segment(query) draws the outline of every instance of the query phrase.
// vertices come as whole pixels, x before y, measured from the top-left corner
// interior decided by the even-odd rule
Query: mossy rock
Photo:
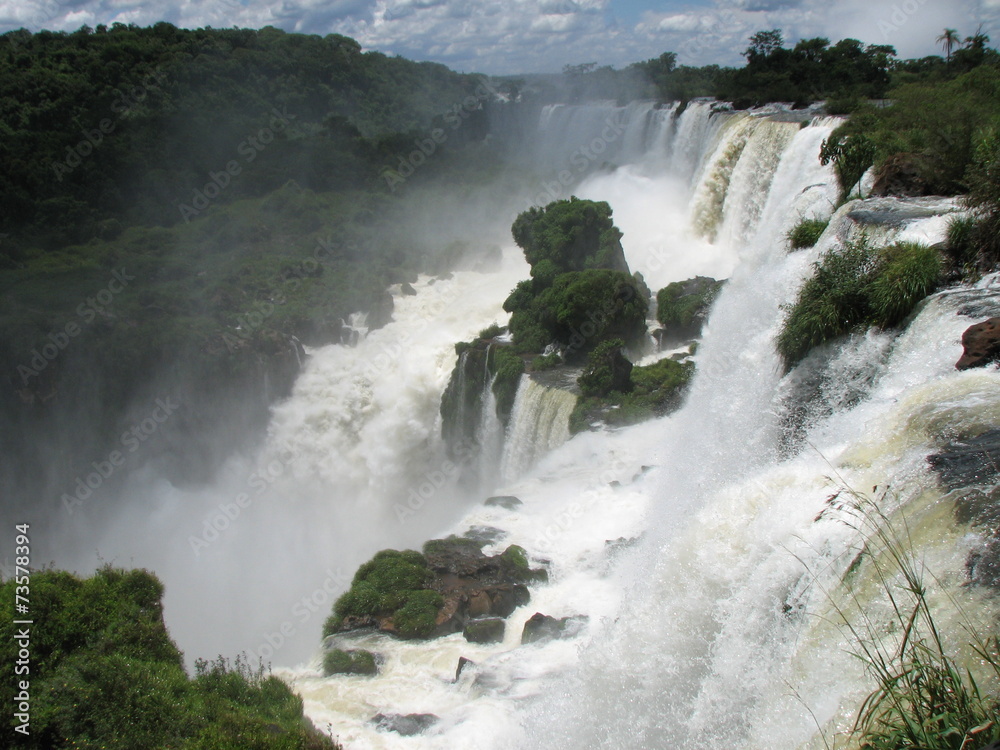
[[[522,505],[522,501],[518,498],[514,496],[491,496],[485,501],[485,505],[489,507],[501,507],[510,510],[514,510]]]
[[[349,650],[333,649],[324,654],[323,663],[324,674],[328,676],[339,674],[347,674],[373,676],[378,673],[378,663],[374,654],[366,650]]]
[[[470,621],[463,630],[463,635],[468,642],[482,644],[498,643],[503,641],[505,630],[505,621],[501,618],[487,618]]]

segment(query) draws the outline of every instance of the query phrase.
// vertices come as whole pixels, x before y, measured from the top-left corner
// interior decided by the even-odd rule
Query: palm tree
[[[950,63],[950,58],[953,47],[960,43],[960,38],[956,30],[954,29],[945,28],[943,34],[936,39],[937,43],[941,43],[946,52],[946,61]]]

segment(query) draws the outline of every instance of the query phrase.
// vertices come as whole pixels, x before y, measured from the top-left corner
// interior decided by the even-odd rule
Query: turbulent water
[[[964,561],[976,538],[955,525],[925,459],[957,433],[976,434],[1000,417],[1000,376],[996,371],[956,372],[961,333],[971,324],[970,298],[996,311],[1000,291],[990,287],[938,294],[927,302],[902,336],[875,333],[850,339],[824,361],[813,361],[815,386],[806,397],[782,368],[773,344],[783,313],[819,255],[863,234],[878,242],[906,239],[939,242],[954,203],[869,201],[840,209],[816,249],[789,254],[783,234],[801,218],[829,217],[837,200],[834,175],[818,161],[819,146],[837,122],[817,119],[807,126],[743,114],[711,114],[707,104],[696,104],[675,120],[667,109],[563,108],[543,114],[542,129],[570,155],[572,143],[593,143],[610,121],[626,125],[614,155],[618,167],[587,178],[576,194],[612,202],[630,264],[657,286],[698,273],[730,278],[715,305],[697,356],[698,371],[684,408],[667,418],[624,430],[580,434],[548,452],[542,446],[552,428],[536,425],[543,388],[525,378],[510,431],[499,492],[523,499],[518,510],[479,506],[443,533],[489,525],[504,532],[494,551],[516,542],[550,569],[550,584],[533,589],[531,603],[512,614],[502,645],[472,646],[458,634],[426,643],[403,643],[372,634],[360,642],[387,659],[378,678],[321,678],[317,663],[285,673],[304,696],[308,713],[351,747],[663,747],[821,747],[850,728],[855,708],[871,687],[851,650],[841,613],[866,611],[868,633],[888,632],[891,623],[870,565],[862,563],[854,589],[840,583],[862,546],[865,520],[830,497],[872,490],[886,516],[904,528],[941,584],[930,594],[946,627],[987,618],[980,594],[960,586]],[[590,625],[575,639],[519,646],[522,624],[536,611],[557,617],[586,614]],[[442,720],[424,735],[407,739],[374,730],[368,720],[375,713],[434,713]],[[511,471],[510,453],[525,446],[525,433],[536,434],[532,458]],[[798,414],[798,439],[789,440],[790,401],[807,400]],[[453,683],[460,655],[478,663]]]
[[[865,234],[874,242],[941,240],[953,201],[876,199],[838,209],[816,249],[789,253],[784,233],[802,218],[831,217],[838,196],[834,174],[817,156],[836,119],[791,122],[788,114],[716,112],[709,102],[693,102],[682,113],[648,104],[550,107],[542,111],[533,161],[543,174],[538,191],[547,201],[566,192],[611,203],[629,264],[654,288],[698,274],[728,279],[711,312],[696,358],[697,372],[683,407],[671,416],[635,427],[568,436],[567,418],[575,397],[524,377],[505,436],[488,393],[475,457],[483,483],[478,492],[456,488],[457,464],[447,458],[440,437],[439,402],[455,360],[453,344],[504,318],[501,301],[528,270],[516,247],[507,248],[501,271],[419,280],[414,297],[396,293],[392,323],[370,334],[354,319],[352,341],[312,352],[291,398],[275,409],[267,443],[253,460],[236,460],[215,486],[192,494],[160,486],[134,514],[156,514],[156,531],[126,515],[103,533],[124,561],[153,567],[167,579],[167,619],[181,643],[208,654],[249,648],[295,686],[314,722],[352,748],[526,747],[773,748],[822,747],[850,728],[856,706],[871,688],[851,650],[841,614],[867,617],[868,633],[889,633],[889,619],[870,557],[852,566],[863,545],[862,520],[841,504],[853,489],[877,497],[884,515],[905,528],[937,578],[930,594],[948,630],[960,637],[956,601],[974,622],[991,614],[976,590],[962,586],[964,560],[978,538],[955,524],[925,458],[957,435],[977,434],[1000,419],[1000,373],[995,369],[957,372],[961,333],[985,310],[999,314],[1000,290],[986,281],[977,288],[941,292],[926,302],[901,336],[886,332],[854,336],[785,374],[773,344],[783,316],[819,256]],[[474,527],[493,527],[501,536],[487,554],[517,543],[551,575],[509,619],[503,644],[473,645],[457,634],[427,642],[404,642],[373,634],[340,641],[379,652],[384,661],[378,677],[322,677],[319,626],[358,563],[380,548],[409,546]],[[587,615],[587,626],[574,638],[520,646],[522,624],[537,611],[556,617]],[[415,738],[377,730],[370,720],[377,713],[433,713],[441,721]],[[252,501],[200,548],[193,544],[243,491]],[[488,494],[513,494],[524,502],[515,510],[482,504]],[[217,602],[234,589],[245,593],[237,610],[224,613]],[[477,663],[454,679],[462,655]]]

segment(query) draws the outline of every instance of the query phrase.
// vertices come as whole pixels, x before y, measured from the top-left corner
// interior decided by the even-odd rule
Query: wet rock
[[[402,282],[400,289],[402,296],[413,296],[417,294],[417,293],[413,286],[408,282]]]
[[[463,631],[467,623],[474,618],[506,618],[515,610],[531,601],[526,582],[548,579],[545,570],[531,568],[523,549],[513,544],[500,554],[489,556],[482,552],[483,542],[466,538],[453,537],[448,539],[430,541],[423,547],[428,566],[435,576],[428,586],[441,594],[444,604],[436,620],[434,636]]]
[[[502,642],[505,634],[505,621],[500,618],[487,618],[485,619],[473,620],[467,623],[463,631],[463,635],[468,642],[472,643],[485,644]]]
[[[522,644],[573,637],[579,633],[589,618],[581,615],[559,618],[559,619],[540,613],[536,613],[525,623],[522,633]]]
[[[462,672],[468,667],[475,667],[477,663],[465,657],[460,657],[457,665],[455,677],[455,682],[457,682],[461,676]]]
[[[497,542],[508,534],[506,532],[498,528],[487,526],[474,526],[464,532],[463,537],[480,543],[480,547]]]
[[[962,356],[955,365],[957,369],[961,370],[984,366],[1000,360],[1000,317],[994,317],[971,326],[963,333],[962,342],[964,349]]]
[[[394,732],[403,736],[416,736],[440,721],[439,717],[433,714],[388,714],[378,713],[371,720],[379,730]]]
[[[995,483],[1000,475],[1000,429],[993,429],[973,438],[957,440],[949,444],[939,452],[928,456],[927,461],[938,475],[941,481],[949,490],[962,489],[977,485]]]
[[[510,510],[514,510],[523,504],[521,500],[514,496],[495,496],[487,498],[485,502],[485,506],[496,507],[501,507]]]
[[[324,674],[328,676],[339,674],[349,674],[371,676],[378,674],[378,658],[371,652],[363,649],[349,650],[333,649],[326,653],[323,660]]]

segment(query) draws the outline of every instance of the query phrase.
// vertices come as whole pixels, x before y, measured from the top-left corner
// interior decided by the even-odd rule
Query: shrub
[[[948,225],[946,237],[946,246],[948,254],[952,261],[961,266],[975,262],[977,251],[978,220],[973,216],[959,216],[951,219]]]
[[[817,242],[829,224],[829,220],[813,219],[803,219],[787,233],[787,238],[792,249],[801,249],[813,247]]]
[[[612,339],[600,343],[588,356],[587,364],[582,374],[578,377],[577,383],[584,397],[606,397],[613,391],[625,393],[632,389],[631,378],[632,364],[623,356],[624,341],[620,339]]]
[[[507,347],[499,347],[491,350],[492,356],[489,366],[493,379],[492,389],[496,400],[496,410],[498,418],[505,424],[509,422],[521,377],[525,371],[524,359],[515,354]]]
[[[416,551],[382,550],[369,561],[360,566],[353,578],[351,588],[335,601],[333,612],[324,625],[323,636],[335,633],[347,617],[391,617],[403,637],[420,637],[424,635],[425,614],[431,609],[431,623],[442,603],[437,593],[426,590],[426,585],[433,577],[424,557]]]
[[[790,310],[776,343],[787,368],[797,363],[816,346],[863,326],[890,327],[898,325],[907,317],[919,301],[932,292],[939,280],[941,269],[940,257],[934,249],[915,243],[899,243],[880,249],[873,249],[865,239],[850,244],[842,250],[828,252],[815,266],[815,273],[804,285]]]
[[[564,363],[561,356],[558,352],[554,352],[548,355],[541,355],[534,357],[531,363],[531,370],[538,372],[555,368]]]

